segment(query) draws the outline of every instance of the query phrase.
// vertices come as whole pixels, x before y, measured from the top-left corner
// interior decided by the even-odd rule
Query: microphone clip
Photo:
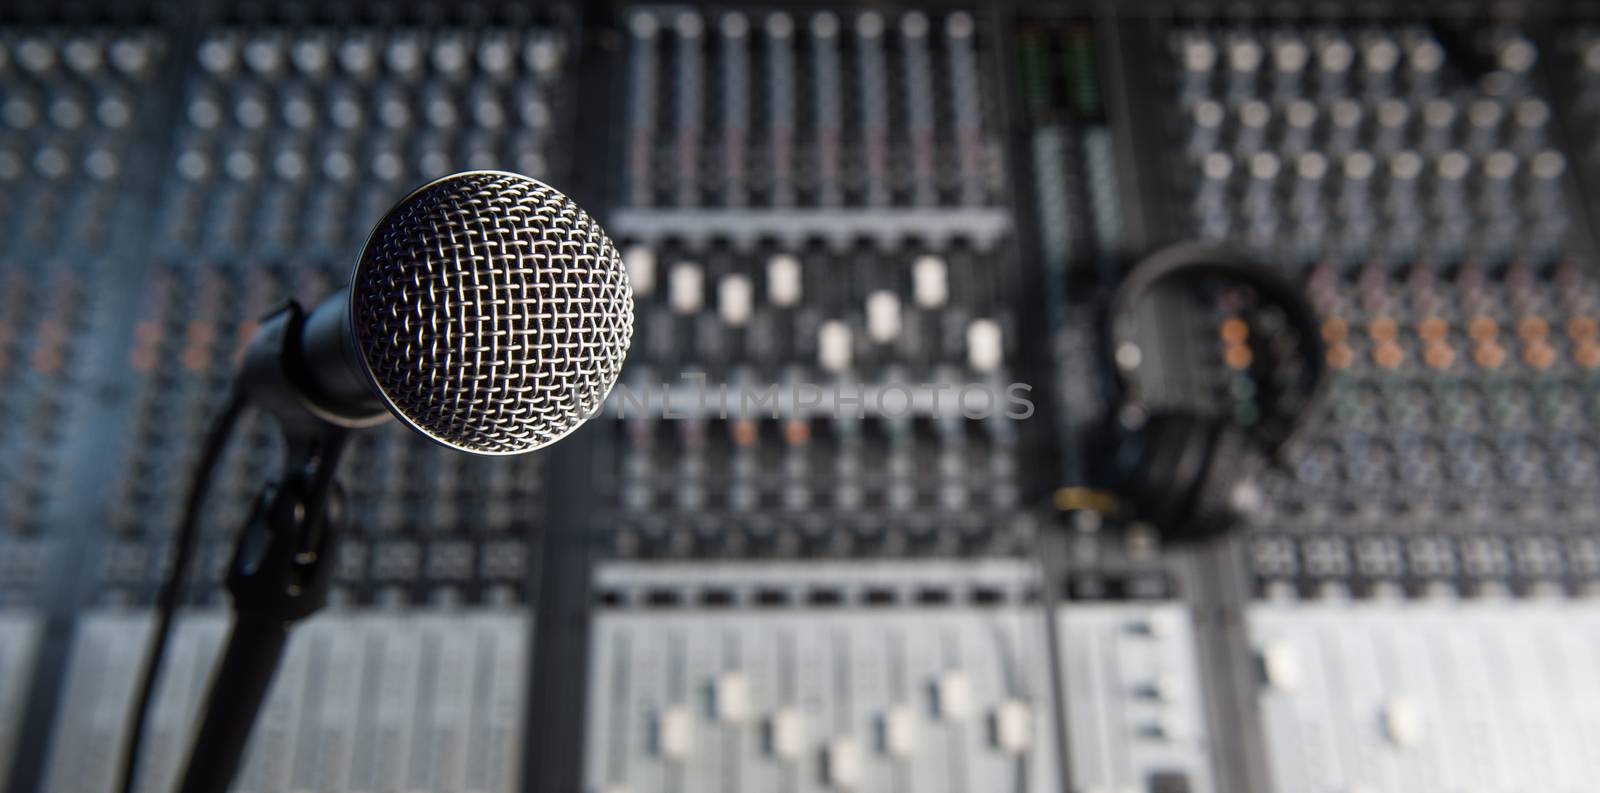
[[[390,419],[388,411],[380,407],[368,410],[348,407],[319,397],[302,344],[306,333],[308,313],[299,303],[291,299],[277,306],[265,315],[244,351],[238,374],[239,386],[253,404],[274,416],[288,437],[313,437],[335,429],[344,430],[374,426]]]
[[[343,526],[343,489],[330,473],[337,464],[337,452],[328,448],[290,465],[282,481],[267,484],[256,499],[249,519],[239,533],[225,580],[236,610],[288,624],[310,617],[327,604],[336,563],[337,538]]]
[[[336,536],[342,525],[343,492],[335,475],[350,430],[363,425],[364,417],[328,408],[306,386],[300,340],[307,314],[296,301],[288,300],[265,316],[242,356],[238,384],[252,402],[279,422],[287,446],[281,477],[265,486],[256,499],[249,521],[240,531],[226,578],[237,612],[263,615],[287,624],[309,616],[326,604],[331,583]]]

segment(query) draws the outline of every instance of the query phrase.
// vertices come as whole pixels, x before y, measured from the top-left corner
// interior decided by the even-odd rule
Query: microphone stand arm
[[[276,418],[284,431],[287,452],[280,480],[267,484],[257,497],[249,520],[239,533],[225,581],[233,603],[234,623],[209,687],[202,718],[178,789],[182,793],[224,793],[233,781],[293,627],[326,606],[336,563],[334,558],[342,522],[342,492],[334,476],[350,429],[375,422],[374,417],[344,416],[329,411],[307,398],[298,343],[306,313],[291,301],[267,316],[246,350],[239,377],[242,390],[259,407]]]

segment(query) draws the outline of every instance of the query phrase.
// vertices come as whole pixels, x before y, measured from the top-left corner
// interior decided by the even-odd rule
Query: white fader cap
[[[669,277],[669,302],[673,311],[680,314],[693,314],[700,311],[704,303],[704,275],[699,265],[689,262],[683,262],[672,266]]]
[[[718,308],[719,314],[724,323],[730,326],[737,327],[745,325],[749,320],[753,310],[753,289],[750,279],[745,275],[734,274],[723,277],[718,286]]]
[[[629,282],[636,296],[645,296],[653,292],[656,280],[656,257],[653,249],[643,245],[632,245],[623,252],[623,260],[628,273]]]
[[[925,255],[918,258],[913,265],[913,295],[917,305],[924,308],[937,308],[944,305],[948,298],[948,284],[946,263],[943,258],[931,255]]]
[[[915,713],[912,709],[904,706],[897,706],[888,710],[883,719],[883,739],[885,752],[892,756],[903,758],[914,754],[917,742],[917,725]]]
[[[868,296],[866,306],[868,336],[876,343],[889,343],[899,336],[901,329],[901,316],[900,301],[897,295],[887,290],[878,290]]]
[[[671,761],[680,761],[688,757],[693,750],[694,740],[694,730],[693,717],[688,708],[683,706],[674,706],[666,709],[660,714],[657,726],[658,744],[660,755],[665,759]]]
[[[803,759],[807,748],[808,739],[806,719],[802,712],[792,707],[785,707],[775,711],[770,720],[771,750],[778,759],[791,762]]]
[[[837,320],[831,320],[821,324],[818,333],[818,346],[819,364],[826,370],[833,372],[842,372],[850,369],[852,358],[852,336],[850,327],[844,322]]]
[[[996,321],[989,319],[976,319],[969,324],[966,335],[969,365],[975,370],[981,372],[992,372],[998,370],[1003,362],[1003,342],[1001,327]]]
[[[775,305],[788,307],[798,304],[802,298],[801,264],[798,258],[788,254],[778,254],[769,259],[767,267],[768,300]]]
[[[741,724],[748,720],[753,711],[751,690],[748,678],[739,672],[729,671],[717,676],[713,686],[713,704],[716,718],[722,722],[730,724]]]

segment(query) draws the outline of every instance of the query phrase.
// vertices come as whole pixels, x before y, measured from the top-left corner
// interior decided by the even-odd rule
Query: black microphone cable
[[[186,504],[175,538],[175,546],[172,562],[156,598],[155,624],[147,642],[135,698],[126,721],[124,747],[118,783],[113,789],[119,793],[134,793],[147,713],[151,705],[170,636],[172,622],[180,602],[188,570],[192,565],[199,538],[199,516],[215,470],[247,403],[237,385],[231,386],[221,411],[215,416],[208,430],[194,471]]]

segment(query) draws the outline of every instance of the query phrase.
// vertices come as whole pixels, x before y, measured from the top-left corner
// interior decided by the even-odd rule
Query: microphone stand
[[[385,416],[349,416],[331,412],[308,396],[304,364],[298,343],[306,314],[291,300],[266,317],[246,350],[239,376],[241,391],[278,420],[286,441],[287,452],[280,480],[266,485],[255,501],[251,516],[238,535],[225,581],[233,603],[234,620],[227,643],[209,686],[202,718],[178,789],[182,793],[225,793],[235,777],[256,720],[282,658],[292,627],[326,605],[335,566],[336,539],[342,526],[342,491],[334,477],[350,429],[379,422]]]

